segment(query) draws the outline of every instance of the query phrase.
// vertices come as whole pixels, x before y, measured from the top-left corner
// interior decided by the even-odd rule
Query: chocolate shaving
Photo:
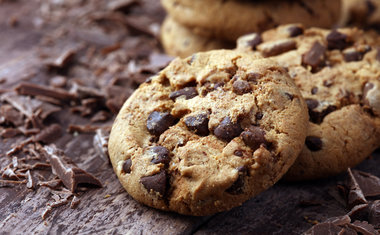
[[[6,128],[1,131],[1,134],[0,134],[2,138],[11,138],[16,136],[22,133],[19,129],[13,128]]]
[[[108,147],[109,133],[102,129],[97,129],[93,139],[93,144],[98,154],[104,161],[109,162],[108,153]]]
[[[87,184],[102,187],[102,185],[100,181],[92,175],[85,171],[72,164],[66,162],[63,158],[64,155],[62,151],[59,150],[53,145],[49,146],[44,146],[43,148],[46,152],[50,161],[52,168],[53,174],[57,175],[62,181],[65,186],[72,192],[76,191],[79,184]]]
[[[4,180],[0,179],[0,188],[3,187],[12,187],[16,185],[23,184],[24,184],[28,181],[25,180],[21,181],[8,180]]]
[[[65,90],[58,88],[46,86],[30,83],[22,82],[17,86],[15,87],[15,91],[19,94],[23,95],[40,96],[45,96],[51,98],[52,98],[65,102],[76,99],[76,97],[74,94],[70,93]]]
[[[91,122],[103,122],[108,120],[112,115],[112,114],[103,110],[102,110],[98,112],[91,118]]]
[[[100,126],[86,125],[82,125],[70,124],[67,131],[70,133],[78,132],[79,133],[94,133],[98,128],[99,130]]]
[[[68,64],[74,57],[76,53],[75,50],[71,49],[66,49],[68,50],[63,51],[59,56],[54,59],[47,61],[46,64],[49,67],[57,68],[61,68]]]
[[[43,182],[39,182],[38,184],[39,186],[48,187],[52,189],[56,189],[60,186],[62,182],[61,179],[54,179],[52,180]]]
[[[36,188],[35,187],[35,182],[33,178],[31,172],[30,174],[30,170],[29,169],[26,173],[27,177],[27,185],[26,183],[27,188],[32,189]]]
[[[15,180],[19,180],[19,178],[12,169],[8,168],[2,173],[2,178],[7,179]]]
[[[95,88],[80,85],[77,83],[73,83],[72,88],[71,86],[70,92],[71,94],[75,94],[78,98],[82,99],[89,98],[104,98],[105,96],[102,91],[99,90]]]
[[[37,142],[39,141],[45,143],[51,143],[57,139],[62,135],[62,129],[60,125],[56,124],[53,124],[48,127],[44,129],[39,133],[33,137],[33,140]]]

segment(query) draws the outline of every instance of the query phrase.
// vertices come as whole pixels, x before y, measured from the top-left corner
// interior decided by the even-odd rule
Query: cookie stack
[[[260,24],[254,24],[258,31],[237,37],[251,26],[244,26],[229,34],[223,30],[235,28],[226,23],[220,26],[202,13],[202,7],[195,2],[163,0],[164,5],[168,8],[174,20],[170,18],[164,23],[163,29],[169,25],[174,37],[176,32],[194,33],[191,32],[204,32],[205,37],[222,37],[227,40],[237,39],[235,50],[214,50],[196,53],[184,59],[176,58],[163,70],[140,86],[124,104],[113,125],[109,141],[109,153],[115,171],[124,187],[132,197],[145,204],[160,209],[191,215],[207,215],[233,208],[270,187],[283,177],[288,180],[301,180],[316,179],[335,175],[358,164],[380,146],[380,36],[374,32],[366,32],[357,28],[324,29],[304,26],[313,22],[304,16],[302,23],[284,24],[268,30],[263,29],[278,23],[281,18],[262,9],[257,12],[257,19],[265,15]],[[215,6],[206,5],[215,19],[220,18],[215,9],[222,10],[224,6],[246,6],[241,8],[241,18],[245,19],[245,9],[274,1],[210,1],[201,3],[213,2]],[[295,9],[308,9],[307,14],[318,14],[319,8],[308,8],[306,4],[328,4],[324,1],[277,1],[279,8],[290,12]],[[176,9],[181,9],[184,24],[194,18],[186,28],[178,24]],[[335,17],[324,10],[330,20],[324,24],[332,24]],[[210,21],[210,29],[206,24],[199,28],[197,23]],[[231,19],[238,19],[237,13],[231,12]],[[210,42],[201,45],[218,45]]]
[[[248,33],[255,32],[262,32],[282,24],[297,23],[301,23],[306,27],[312,27],[329,28],[348,25],[369,28],[380,28],[380,0],[336,0],[332,1],[324,0],[307,0],[293,1],[287,0],[283,1],[273,0],[262,1],[235,0],[161,0],[162,4],[167,11],[168,15],[163,24],[161,30],[161,41],[166,52],[171,55],[175,56],[186,57],[196,52],[225,48],[233,48],[237,38]]]

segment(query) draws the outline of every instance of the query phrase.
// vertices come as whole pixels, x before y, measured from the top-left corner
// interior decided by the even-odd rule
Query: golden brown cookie
[[[183,58],[191,55],[196,52],[207,51],[217,49],[230,49],[235,46],[233,42],[230,42],[202,36],[194,34],[191,30],[183,26],[176,22],[172,18],[168,17],[164,20],[161,29],[161,42],[164,48],[166,53],[173,56],[178,56]]]
[[[170,65],[149,81],[139,87],[123,106],[113,125],[109,141],[109,153],[114,169],[122,184],[131,196],[142,203],[160,209],[191,215],[207,215],[235,207],[276,183],[293,163],[304,143],[308,121],[307,108],[298,90],[286,71],[271,60],[263,59],[241,52],[226,50],[197,53],[185,59],[175,59]]]
[[[363,32],[355,28],[350,28],[334,30],[326,30],[315,28],[306,29],[301,25],[284,25],[272,30],[267,31],[260,35],[255,33],[241,37],[238,41],[238,50],[245,51],[271,58],[288,69],[291,76],[299,88],[308,106],[310,118],[310,124],[304,147],[299,157],[286,176],[287,179],[296,180],[314,179],[334,175],[358,164],[372,153],[376,148],[380,147],[380,51],[377,46],[380,42],[377,34]]]
[[[210,38],[216,38],[232,41],[236,40],[240,36],[252,32],[260,32],[272,28],[281,24],[296,23],[302,23],[306,26],[314,26],[318,27],[329,28],[338,23],[341,15],[341,0],[280,0],[243,1],[229,0],[161,0],[162,5],[175,20],[185,26],[193,30],[194,34],[203,35]]]

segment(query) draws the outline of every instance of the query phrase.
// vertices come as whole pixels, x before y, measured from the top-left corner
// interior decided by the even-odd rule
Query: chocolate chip
[[[238,136],[239,136],[242,131],[242,129],[238,123],[232,123],[231,119],[227,115],[222,121],[215,129],[214,131],[214,135],[220,139],[227,141],[229,141]]]
[[[179,97],[182,96],[183,96],[187,99],[190,99],[198,95],[197,89],[194,87],[187,87],[182,89],[181,89],[177,91],[172,92],[169,96],[170,99],[174,100]]]
[[[291,50],[296,49],[296,42],[292,39],[283,39],[285,40],[281,40],[264,44],[261,45],[260,48],[264,57],[266,57],[275,56]]]
[[[362,60],[363,56],[361,52],[354,50],[356,49],[349,49],[351,50],[347,50],[343,53],[344,59],[347,62],[358,61]]]
[[[185,124],[188,128],[190,130],[195,131],[195,133],[201,136],[205,136],[209,134],[208,124],[209,120],[208,115],[203,113],[195,116],[189,116],[185,118]]]
[[[304,32],[303,28],[302,28],[298,26],[291,26],[287,28],[288,33],[289,31],[289,36],[291,37],[295,37],[299,35],[303,34],[303,30]]]
[[[290,99],[288,100],[293,100],[294,99],[294,95],[289,93],[285,92],[285,95]]]
[[[245,166],[241,166],[237,168],[238,172],[238,176],[237,180],[225,191],[228,192],[230,194],[235,195],[242,194],[244,191],[244,179],[247,174],[247,169]]]
[[[338,30],[333,30],[327,35],[326,39],[328,43],[328,48],[329,50],[336,49],[342,50],[343,49],[350,45],[349,44],[347,40],[347,35],[344,34],[337,31]]]
[[[309,110],[312,110],[319,106],[319,101],[318,101],[314,99],[305,99],[305,101]]]
[[[166,191],[166,182],[167,176],[165,171],[162,171],[158,173],[150,176],[141,177],[140,182],[150,193],[152,191],[157,192],[162,196],[164,196]]]
[[[132,160],[130,159],[126,159],[128,160],[125,160],[122,167],[123,171],[123,172],[127,174],[131,172]]]
[[[149,132],[153,135],[159,136],[171,126],[175,124],[176,120],[171,114],[167,112],[163,112],[153,111],[148,117],[147,121],[147,125],[146,125]]]
[[[316,71],[319,67],[321,67],[325,64],[324,59],[325,61],[325,54],[326,48],[318,42],[315,42],[309,51],[302,55],[302,65],[305,66],[311,66],[312,70],[312,72]]]
[[[319,138],[321,137],[311,136],[307,136],[305,142],[305,143],[309,150],[314,151],[318,151],[322,149],[323,143],[321,139]]]
[[[241,134],[241,136],[245,144],[247,145],[254,151],[260,147],[262,145],[266,146],[268,143],[265,138],[265,132],[262,128],[255,126],[250,126],[250,127],[245,129]]]
[[[318,91],[318,87],[313,87],[311,90],[311,94],[316,94]]]
[[[255,116],[257,120],[261,120],[263,117],[264,116],[263,113],[259,112],[255,114]]]
[[[247,75],[246,81],[247,79],[247,81],[256,83],[258,79],[260,79],[262,76],[263,75],[255,72],[249,72]]]
[[[331,80],[325,80],[324,82],[323,80],[323,84],[325,87],[329,87],[332,86],[334,82]]]
[[[254,50],[256,49],[256,45],[257,47],[261,42],[262,44],[262,39],[260,35],[255,33],[256,34],[252,34],[252,39],[248,41],[247,40],[247,45],[251,47],[253,51]]]
[[[241,95],[246,94],[244,93],[249,93],[251,90],[250,83],[244,80],[235,80],[237,81],[233,82],[233,90],[236,94]]]
[[[336,110],[337,108],[336,106],[330,105],[328,107],[320,112],[309,109],[309,113],[310,121],[318,124],[322,122],[325,117],[326,116],[330,113]]]
[[[168,149],[162,146],[154,146],[151,150],[153,154],[153,156],[151,162],[155,164],[163,163],[164,164],[168,164],[170,161],[169,153],[170,155],[170,153]]]
[[[234,155],[241,157],[243,156],[243,151],[241,150],[235,150],[234,153]]]

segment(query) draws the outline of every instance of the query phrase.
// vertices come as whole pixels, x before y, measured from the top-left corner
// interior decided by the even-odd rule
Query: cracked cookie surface
[[[341,1],[320,0],[316,1],[302,0],[280,0],[243,1],[229,0],[161,0],[162,4],[167,11],[176,21],[193,30],[194,33],[208,37],[234,41],[240,36],[252,32],[259,32],[287,23],[295,23],[300,22],[307,26],[313,26],[326,28],[330,28],[338,22],[341,10]]]
[[[302,25],[295,24],[281,26],[275,29],[259,34],[255,33],[241,37],[238,41],[238,51],[249,51],[255,55],[271,58],[288,69],[290,75],[300,89],[308,107],[310,118],[309,130],[304,147],[300,155],[285,177],[291,180],[300,180],[320,178],[334,175],[358,164],[380,146],[380,52],[379,45],[380,41],[378,35],[370,32],[364,32],[355,28],[349,28],[334,30],[326,30],[315,28],[305,29]]]
[[[278,181],[291,165],[300,151],[305,140],[308,118],[306,105],[296,87],[286,71],[271,60],[258,58],[249,54],[228,50],[219,50],[195,54],[185,59],[174,59],[167,68],[139,87],[123,106],[114,123],[109,140],[109,152],[114,169],[122,184],[131,196],[142,203],[160,209],[191,215],[207,215],[235,207],[271,186]]]

